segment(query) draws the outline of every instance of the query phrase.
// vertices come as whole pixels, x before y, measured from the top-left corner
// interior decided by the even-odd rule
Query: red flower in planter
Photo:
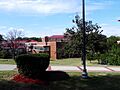
[[[41,80],[29,78],[25,76],[18,74],[19,75],[15,75],[12,80],[16,81],[17,82],[29,83],[38,84],[43,84],[47,83]]]

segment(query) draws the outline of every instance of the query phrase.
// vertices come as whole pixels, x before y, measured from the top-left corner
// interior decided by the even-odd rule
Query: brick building
[[[26,43],[26,45],[29,47],[30,45],[33,45],[33,50],[32,50],[32,53],[40,53],[40,52],[44,52],[45,51],[45,48],[44,47],[49,46],[49,54],[50,54],[50,58],[51,58],[51,60],[56,60],[58,58],[57,50],[58,50],[58,48],[60,48],[60,45],[62,41],[64,41],[64,35],[53,35],[53,36],[48,37],[48,42],[47,43],[45,42],[45,38],[42,38],[42,42],[29,42],[29,43]],[[47,45],[46,45],[47,44]],[[29,51],[29,50],[28,51]]]
[[[17,42],[17,39],[14,43],[14,47],[17,49],[18,48],[24,49],[28,52],[31,51],[29,52],[36,53],[40,53],[46,51],[46,48],[43,47],[49,47],[49,52],[51,60],[56,60],[58,57],[57,51],[59,47],[60,49],[60,43],[64,40],[64,36],[62,35],[54,35],[49,37],[48,36],[48,41],[46,46],[45,38],[42,38],[42,42],[39,42],[32,40],[27,41],[29,40],[18,40]],[[9,50],[10,47],[8,46],[12,43],[10,42],[6,41],[8,42],[4,41],[2,43],[3,45],[1,46],[5,46],[3,47],[7,49],[8,48]],[[30,51],[30,48],[28,47],[33,46],[33,50]]]
[[[53,41],[60,42],[64,41],[64,35],[54,35],[49,37],[49,41]]]
[[[47,44],[46,46],[46,42],[33,42],[35,43],[32,42],[26,43],[27,47],[29,47],[27,49],[28,53],[30,51],[33,53],[37,53],[46,52],[46,48],[43,47],[49,47],[49,49],[47,51],[49,50],[49,52],[51,60],[56,60],[57,58],[57,47],[59,46],[59,42],[53,41],[51,42],[47,42]],[[29,48],[32,44],[33,47],[32,52]]]

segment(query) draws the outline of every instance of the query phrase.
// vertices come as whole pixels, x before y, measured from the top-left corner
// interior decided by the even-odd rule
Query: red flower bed
[[[15,75],[12,80],[16,81],[17,82],[29,83],[36,84],[41,84],[45,85],[47,83],[44,81],[36,79],[32,79],[27,77],[20,74],[16,75]]]

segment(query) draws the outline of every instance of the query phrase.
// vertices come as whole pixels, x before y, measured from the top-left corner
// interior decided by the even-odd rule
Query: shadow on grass
[[[0,80],[0,90],[120,90],[120,75],[109,75],[101,76],[103,75],[99,76],[91,76],[91,78],[89,79],[82,79],[80,76],[76,75],[77,76],[73,75],[69,80],[61,81],[57,81],[51,82],[49,86],[43,86],[35,84],[28,84],[20,83],[16,83],[12,81]]]
[[[22,83],[18,83],[11,81],[4,80],[0,80],[0,90],[49,90],[48,87],[40,85],[34,84],[28,84]]]
[[[53,82],[50,87],[51,89],[52,90],[120,90],[120,75],[108,75],[106,76],[91,76],[91,78],[89,79],[82,79],[81,77],[77,76],[72,76],[72,78],[70,80],[58,82]]]

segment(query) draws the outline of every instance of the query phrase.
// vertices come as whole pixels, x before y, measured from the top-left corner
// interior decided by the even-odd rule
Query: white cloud
[[[103,32],[103,34],[107,35],[108,37],[112,35],[116,36],[120,36],[120,26],[114,26],[108,25],[104,25],[102,26]]]
[[[17,30],[18,31],[25,31],[23,30],[25,29],[21,28],[10,27],[6,29],[8,30],[7,31]]]
[[[4,26],[0,26],[0,34],[6,35],[8,32],[13,30],[22,31],[24,34],[25,29],[24,31],[24,28],[16,27],[12,27]]]
[[[65,31],[65,27],[58,26],[52,27],[43,27],[42,30],[35,30],[37,31],[33,30],[28,30],[21,27],[16,27],[4,26],[0,26],[0,34],[5,35],[10,31],[17,30],[18,31],[22,31],[23,34],[24,32],[24,36],[29,37],[42,37],[54,35],[63,35],[63,34]]]
[[[104,23],[101,24],[102,27],[107,26],[110,24]]]
[[[26,13],[30,13],[45,14],[63,13],[73,13],[80,12],[81,10],[81,2],[83,1],[79,0],[81,1],[75,0],[0,0],[0,9],[3,10],[11,12]],[[87,4],[87,10],[90,11],[101,9],[103,9],[104,8],[106,4],[104,3],[95,3],[91,2],[91,4]]]
[[[87,11],[89,12],[89,11],[94,11],[94,10],[102,10],[102,9],[105,9],[108,8],[108,6],[110,6],[114,4],[114,2],[111,1],[105,0],[104,1],[100,1],[100,0],[99,1],[94,1],[94,0],[92,1],[91,0],[88,0],[88,3],[87,3]],[[93,1],[94,1],[94,2]]]
[[[8,31],[15,30],[15,28],[14,27],[10,27],[9,26]]]
[[[19,28],[16,30],[24,32],[24,29],[23,28]]]
[[[68,12],[72,12],[74,11],[75,13],[76,9],[74,8],[77,8],[77,4],[78,3],[74,2],[78,0],[69,0],[71,1],[65,0],[58,0],[60,1],[56,0],[50,0],[52,1],[48,0],[5,0],[3,1],[4,0],[0,1],[0,9],[3,9],[7,11],[8,11],[24,12],[25,14],[25,12],[30,13],[45,13],[43,14],[48,13],[55,13]]]
[[[116,20],[117,21],[120,22],[120,18],[120,17],[117,17]],[[118,21],[118,20],[119,20],[119,21]]]
[[[4,26],[0,26],[0,31],[2,29],[6,29],[8,27]]]
[[[43,30],[41,31],[37,31],[37,32],[30,30],[32,31],[28,30],[30,31],[26,30],[25,33],[26,36],[27,34],[27,37],[42,37],[56,35],[63,35],[65,31],[65,28],[63,27],[52,27],[54,28],[50,27],[45,27],[41,29]]]

